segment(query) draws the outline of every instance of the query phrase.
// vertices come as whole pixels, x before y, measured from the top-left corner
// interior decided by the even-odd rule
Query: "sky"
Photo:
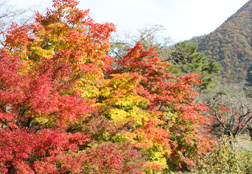
[[[90,16],[97,22],[110,22],[115,24],[118,33],[129,32],[133,33],[149,25],[162,25],[165,30],[160,34],[166,37],[170,37],[174,43],[193,38],[191,37],[207,34],[213,31],[223,23],[227,18],[233,14],[246,3],[250,0],[80,0],[79,9],[90,9]],[[18,8],[24,8],[33,7],[31,8],[42,12],[46,7],[52,7],[52,0],[10,0],[10,2]]]

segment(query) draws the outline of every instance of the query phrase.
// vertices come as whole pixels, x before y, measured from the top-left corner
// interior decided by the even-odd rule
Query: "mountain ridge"
[[[208,60],[215,60],[222,64],[223,69],[221,75],[226,82],[232,82],[236,83],[243,82],[247,79],[250,74],[248,73],[249,69],[252,69],[252,35],[252,0],[250,0],[245,4],[235,13],[231,16],[215,30],[209,34],[193,38],[189,41],[198,45],[198,51],[204,53],[208,58]]]

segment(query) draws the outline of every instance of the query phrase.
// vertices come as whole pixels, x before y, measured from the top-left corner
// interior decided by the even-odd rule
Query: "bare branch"
[[[235,138],[239,136],[248,126],[249,125],[252,118],[252,98],[250,98],[246,95],[244,90],[243,85],[233,84],[220,84],[216,88],[210,91],[206,92],[201,96],[201,100],[206,102],[207,106],[212,109],[212,113],[208,111],[208,117],[210,114],[214,118],[223,126],[224,130],[224,132],[227,132],[232,133]]]

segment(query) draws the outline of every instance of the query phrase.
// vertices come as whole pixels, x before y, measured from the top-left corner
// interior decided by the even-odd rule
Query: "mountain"
[[[252,0],[251,0],[243,6],[234,14],[226,20],[223,24],[210,34],[193,38],[190,41],[198,45],[198,51],[203,53],[207,56],[209,60],[215,60],[223,65],[222,75],[226,82],[232,82],[237,83],[246,80],[252,84],[252,77],[250,72],[252,69]]]

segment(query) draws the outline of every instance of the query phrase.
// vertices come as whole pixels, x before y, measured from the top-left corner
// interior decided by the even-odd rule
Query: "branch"
[[[242,129],[237,133],[237,136],[244,131],[248,124],[252,118],[252,116],[250,116],[250,117],[246,122]]]
[[[125,59],[122,57],[115,51],[114,50],[111,46],[110,49],[110,50],[116,54],[121,60]]]
[[[208,107],[210,108],[215,112],[215,116],[220,123],[221,123],[224,128],[225,130],[226,128],[226,127],[224,123],[222,122],[218,116],[218,112],[212,107]]]

